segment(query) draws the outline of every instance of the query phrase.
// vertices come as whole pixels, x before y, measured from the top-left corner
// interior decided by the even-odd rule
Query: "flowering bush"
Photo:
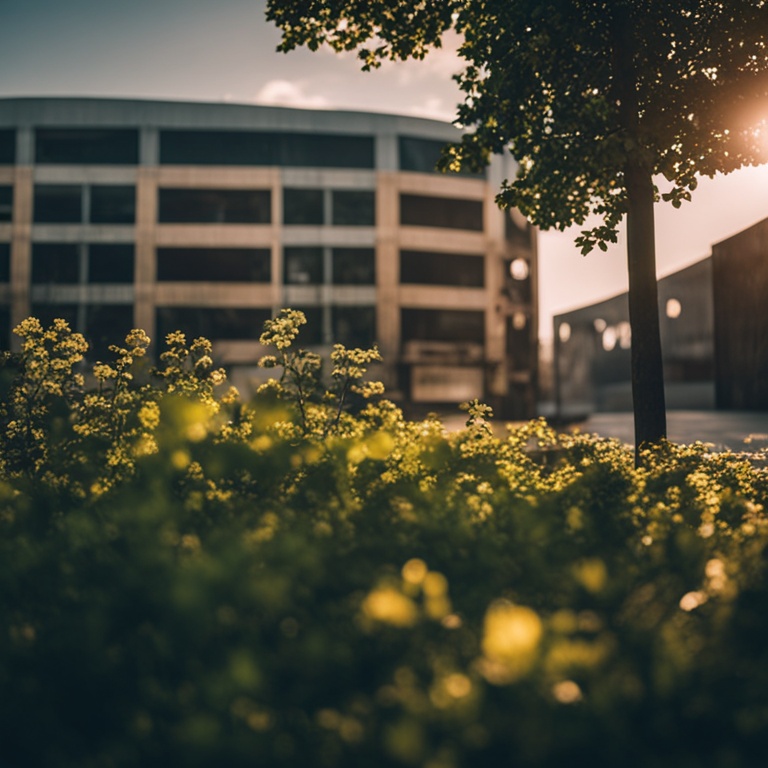
[[[13,767],[236,766],[473,768],[477,766],[762,766],[768,728],[768,530],[766,473],[752,457],[710,452],[704,445],[665,445],[646,452],[637,470],[631,453],[615,441],[554,432],[541,420],[495,434],[486,405],[469,403],[466,428],[449,434],[437,418],[409,422],[364,375],[379,353],[335,347],[326,377],[320,359],[293,346],[302,315],[288,310],[266,324],[261,341],[276,352],[263,361],[277,376],[245,403],[213,364],[209,341],[170,334],[156,370],[145,364],[149,338],[134,330],[110,361],[83,368],[84,340],[59,320],[48,330],[31,318],[20,325],[21,352],[4,360],[0,443],[0,763]]]

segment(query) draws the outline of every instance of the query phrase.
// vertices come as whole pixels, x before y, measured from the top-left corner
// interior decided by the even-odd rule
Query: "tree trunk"
[[[627,238],[629,289],[629,315],[632,335],[631,346],[631,369],[636,451],[636,462],[639,462],[639,448],[645,444],[660,442],[666,435],[666,414],[659,318],[655,252],[654,189],[649,153],[644,150],[635,56],[638,42],[635,36],[629,2],[618,1],[611,7],[614,24],[614,86],[627,154],[624,170],[624,180],[627,196]]]
[[[655,254],[654,199],[653,181],[650,170],[630,161],[625,169],[628,200],[627,239],[629,285],[629,315],[632,334],[631,347],[631,373],[636,449],[647,443],[657,443],[666,436],[666,417]]]

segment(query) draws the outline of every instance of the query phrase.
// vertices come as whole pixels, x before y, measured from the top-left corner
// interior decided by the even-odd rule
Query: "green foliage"
[[[294,403],[298,411],[298,424],[303,434],[315,434],[323,437],[340,428],[345,409],[354,395],[364,400],[384,393],[380,382],[363,382],[369,365],[382,360],[376,347],[368,350],[358,349],[348,350],[344,345],[335,344],[330,356],[332,366],[330,386],[324,386],[321,375],[322,361],[318,354],[302,349],[292,350],[292,345],[306,319],[304,312],[283,308],[276,318],[266,321],[264,331],[260,337],[260,344],[274,347],[277,354],[263,357],[259,364],[265,368],[282,368],[280,380],[272,379],[261,389],[261,394],[271,391],[284,403]]]
[[[386,3],[343,0],[330,4],[321,0],[269,0],[267,14],[282,30],[280,50],[327,45],[337,51],[356,51],[365,70],[380,65],[381,61],[424,57],[430,49],[439,47],[447,31],[458,33],[464,68],[456,77],[465,101],[458,107],[457,122],[469,131],[462,141],[445,152],[442,168],[483,167],[491,154],[509,148],[519,163],[517,177],[506,182],[497,200],[505,206],[516,206],[539,227],[563,229],[594,214],[603,222],[582,233],[577,243],[584,252],[616,240],[617,225],[630,209],[631,184],[625,172],[629,161],[670,184],[662,197],[677,207],[695,190],[698,174],[710,175],[768,161],[763,110],[768,102],[768,7],[763,0],[648,2],[644,0],[515,0],[400,0]]]
[[[110,363],[79,371],[85,344],[60,321],[46,331],[31,319],[19,326],[24,350],[5,367],[12,373],[0,423],[0,762],[26,768],[249,765],[344,768],[467,768],[511,765],[534,768],[565,765],[753,768],[762,764],[768,724],[768,514],[768,476],[757,457],[665,443],[646,451],[639,470],[625,446],[589,435],[557,434],[541,420],[496,433],[488,407],[469,402],[467,428],[449,433],[435,417],[412,423],[363,381],[376,351],[336,349],[324,387],[320,362],[292,347],[302,316],[287,310],[266,325],[262,340],[277,351],[265,364],[282,372],[250,402],[243,403],[211,361],[208,341],[170,334],[157,371],[143,365],[149,339],[134,330]]]

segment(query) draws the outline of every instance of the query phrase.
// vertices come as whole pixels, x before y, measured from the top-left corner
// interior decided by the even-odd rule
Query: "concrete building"
[[[514,160],[497,155],[484,175],[438,174],[433,170],[442,145],[460,136],[453,126],[435,121],[381,114],[305,110],[239,105],[70,98],[0,98],[0,346],[13,345],[10,330],[26,316],[63,317],[90,339],[96,357],[131,327],[142,327],[155,339],[177,329],[212,339],[216,360],[231,368],[240,382],[258,378],[255,362],[264,351],[257,342],[264,320],[284,306],[303,310],[310,320],[300,342],[321,351],[336,341],[351,345],[378,344],[385,361],[380,373],[390,392],[409,403],[454,403],[476,396],[493,404],[509,419],[534,413],[537,357],[537,274],[535,230],[516,212],[505,214],[493,203],[502,179],[514,175]]]
[[[581,416],[597,411],[624,411],[632,409],[631,378],[631,336],[627,292],[554,317],[555,348],[555,388],[558,414],[567,418]],[[711,409],[715,408],[713,265],[710,257],[658,280],[660,326],[667,407],[671,409]]]
[[[712,246],[711,256],[661,279],[658,284],[660,320],[667,406],[671,409],[706,409],[768,411],[768,314],[765,310],[765,298],[768,293],[768,218]],[[631,410],[630,333],[626,292],[609,299],[557,315],[554,319],[554,368],[556,412],[563,417],[575,417],[597,411]]]
[[[723,409],[768,411],[768,313],[765,308],[768,294],[768,218],[712,246],[712,260],[714,311],[714,360],[717,407]]]

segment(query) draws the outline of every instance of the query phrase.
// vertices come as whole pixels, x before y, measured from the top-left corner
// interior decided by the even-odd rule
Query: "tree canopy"
[[[468,131],[460,143],[450,148],[442,161],[443,168],[484,165],[491,153],[509,149],[520,165],[516,177],[505,182],[497,198],[500,205],[518,207],[534,224],[545,229],[583,225],[592,214],[599,216],[599,224],[583,231],[576,242],[583,253],[616,241],[618,224],[627,216],[630,284],[630,318],[633,328],[633,380],[637,441],[659,439],[665,432],[663,393],[655,279],[653,203],[661,197],[677,207],[690,198],[698,178],[768,161],[768,3],[764,0],[390,0],[269,0],[267,15],[284,31],[280,50],[327,44],[338,51],[357,51],[364,68],[376,67],[385,59],[421,58],[452,29],[462,38],[459,53],[466,65],[456,79],[465,97],[457,112],[457,122]],[[650,408],[646,417],[637,413]]]
[[[518,176],[506,182],[498,202],[520,208],[538,227],[561,229],[584,222],[590,213],[599,214],[606,224],[579,240],[585,251],[615,237],[616,226],[628,209],[624,172],[627,154],[637,154],[655,175],[668,181],[661,196],[678,206],[695,189],[697,175],[709,176],[768,161],[768,4],[763,0],[677,0],[673,3],[661,0],[386,0],[268,0],[268,16],[284,31],[280,50],[289,51],[303,44],[314,50],[324,43],[339,51],[357,51],[365,70],[389,59],[423,58],[431,48],[440,47],[444,33],[453,28],[464,40],[458,52],[467,65],[456,78],[466,99],[458,108],[457,122],[469,130],[463,145],[452,150],[453,163],[482,164],[490,153],[509,148],[519,163]],[[627,116],[622,83],[628,73],[636,89],[637,113]]]

